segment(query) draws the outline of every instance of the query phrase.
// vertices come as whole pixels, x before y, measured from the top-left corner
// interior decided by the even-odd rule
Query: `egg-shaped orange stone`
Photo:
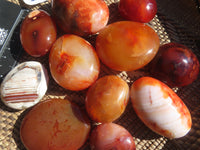
[[[51,74],[54,80],[61,86],[66,89],[74,91],[78,91],[83,90],[87,88],[92,84],[95,82],[98,77],[100,70],[100,64],[99,59],[94,48],[93,47],[89,42],[82,38],[78,36],[70,34],[65,34],[56,40],[51,49],[49,56],[49,65]]]
[[[86,109],[89,115],[93,121],[105,123],[111,122],[115,120],[121,116],[125,109],[129,98],[129,87],[127,83],[124,80],[117,76],[113,75],[107,75],[97,80],[89,89],[86,96],[86,102],[85,100]]]
[[[30,150],[76,150],[80,148],[84,144],[88,137],[90,130],[90,124],[86,115],[82,112],[78,106],[72,103],[67,100],[57,99],[51,99],[39,103],[32,108],[25,117],[22,122],[20,132],[21,139],[25,147]]]
[[[96,44],[96,49],[99,56],[99,57],[104,64],[111,68],[115,70],[122,71],[130,71],[135,70],[141,68],[147,64],[153,59],[157,52],[160,44],[159,38],[157,34],[152,28],[145,24],[136,22],[126,21],[120,21],[109,25],[102,30],[97,37]]]

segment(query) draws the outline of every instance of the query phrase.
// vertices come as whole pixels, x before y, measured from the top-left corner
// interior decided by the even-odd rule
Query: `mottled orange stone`
[[[20,132],[20,136],[23,143],[26,148],[32,150],[50,149],[53,150],[73,150],[78,149],[84,144],[88,137],[90,130],[90,123],[88,118],[84,112],[82,112],[78,106],[72,103],[67,100],[55,99],[51,99],[39,103],[36,105],[27,113],[22,122]]]
[[[117,118],[121,116],[125,109],[129,98],[129,87],[126,82],[119,77],[112,75],[108,75],[110,76],[105,76],[96,81],[90,88],[87,93],[86,99],[86,103],[85,101],[87,111],[92,120],[99,122],[105,123],[106,122],[111,122],[117,119]]]
[[[115,70],[122,71],[130,71],[135,70],[141,68],[147,64],[153,59],[157,52],[160,44],[159,38],[156,32],[150,27],[149,26],[142,23],[127,21],[121,21],[109,25],[102,30],[101,31],[97,37],[96,43],[96,47],[97,53],[102,62],[109,67]]]
[[[95,82],[98,77],[100,69],[100,64],[99,59],[92,45],[84,39],[78,36],[70,34],[66,34],[57,39],[53,46],[52,46],[49,57],[49,63],[51,74],[55,81],[61,86],[66,89],[76,91],[82,90],[87,88],[92,84]]]
[[[52,10],[54,18],[56,22],[60,29],[66,33],[72,33],[77,35],[84,36],[89,34],[93,34],[97,32],[106,26],[109,18],[109,11],[108,7],[104,1],[102,0],[87,0],[87,2],[84,1],[86,0],[54,0],[52,4]]]

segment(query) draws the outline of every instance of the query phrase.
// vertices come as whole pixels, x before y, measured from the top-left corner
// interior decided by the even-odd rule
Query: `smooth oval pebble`
[[[99,57],[103,64],[114,70],[121,71],[131,71],[139,69],[145,66],[146,65],[153,59],[157,52],[160,44],[160,41],[157,33],[149,26],[145,24],[137,22],[129,21],[120,21],[110,24],[100,31],[96,39],[96,50]]]
[[[97,126],[92,130],[90,138],[90,146],[91,150],[135,150],[135,142],[132,136],[129,132],[129,131],[124,128],[123,126],[113,123],[104,123]]]
[[[42,99],[46,92],[48,87],[48,75],[46,70],[42,64],[38,62],[34,61],[28,61],[20,64],[13,68],[6,76],[3,81],[1,85],[1,99],[5,105],[13,109],[17,109],[19,110],[28,108],[36,104]]]
[[[124,112],[128,102],[129,98],[129,87],[127,83],[121,78],[115,75],[108,75],[99,79],[91,86],[87,92],[85,100],[85,106],[88,113],[88,114],[92,120],[97,122],[106,123],[112,122],[120,117]]]
[[[20,137],[26,149],[31,150],[78,150],[86,141],[89,135],[91,126],[89,119],[84,111],[80,107],[73,103],[72,103],[66,99],[51,99],[40,102],[31,109],[26,115],[23,120],[21,124],[20,133]]]
[[[158,80],[150,77],[142,77],[137,80],[132,84],[131,89],[131,99],[133,107],[136,112],[138,116],[144,123],[147,126],[155,132],[161,135],[171,139],[174,138],[179,138],[184,136],[190,131],[192,123],[191,116],[189,111],[187,107],[175,92],[165,84]]]
[[[80,37],[75,35],[69,34],[65,34],[56,40],[51,49],[49,56],[49,65],[51,74],[54,80],[61,86],[66,89],[74,91],[78,91],[86,89],[94,83],[98,77],[100,70],[100,62],[95,50],[91,44],[83,38]]]
[[[150,71],[153,76],[154,77],[160,80],[168,85],[168,86],[173,87],[177,87],[186,86],[193,83],[198,77],[200,67],[198,57],[192,52],[193,51],[184,45],[177,43],[168,43],[161,45],[157,54],[153,60],[151,62],[149,66]]]
[[[107,25],[109,18],[109,9],[104,0],[86,0],[88,1],[82,0],[52,0],[52,15],[55,21],[59,28],[60,29],[64,32],[70,34],[75,34],[81,36],[87,36],[91,34],[95,34],[96,33],[102,29]]]

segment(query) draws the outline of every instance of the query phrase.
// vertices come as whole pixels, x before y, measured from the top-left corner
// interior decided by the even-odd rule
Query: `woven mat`
[[[190,132],[185,137],[178,139],[170,140],[164,137],[158,135],[146,127],[139,119],[136,115],[130,103],[130,101],[123,115],[117,120],[115,122],[125,127],[132,135],[135,140],[137,150],[158,150],[162,149],[167,150],[195,150],[200,149],[200,80],[199,76],[198,79],[192,84],[188,86],[174,89],[188,107],[192,115],[193,126]],[[167,43],[171,41],[180,43],[185,45],[192,49],[199,59],[200,61],[200,14],[195,4],[195,0],[184,0],[180,1],[168,0],[157,1],[158,7],[158,12],[156,16],[149,24],[159,35],[161,44]],[[4,106],[2,102],[0,102],[0,150],[21,150],[25,149],[20,140],[20,136],[19,132],[21,121],[28,110],[18,111],[14,111]],[[86,90],[78,92],[73,92],[62,88],[54,82],[54,80],[50,77],[50,83],[46,94],[43,99],[44,100],[51,98],[66,98],[78,104],[80,107],[84,107],[84,102]],[[130,85],[138,78],[144,75],[148,75],[145,69],[129,72],[122,72],[112,71],[101,63],[101,70],[100,77],[110,74],[114,74],[119,76],[125,80]],[[123,20],[119,15],[117,7],[119,0],[105,0],[109,7],[110,13],[110,23],[121,20]],[[29,9],[36,9],[40,8],[51,12],[49,1],[36,6],[26,6],[22,1],[14,0],[8,0],[16,4]],[[30,60],[35,60],[40,62],[45,65],[48,70],[48,56],[40,58],[34,58],[29,56],[24,52],[19,62],[22,62]],[[95,37],[91,36],[86,39],[93,44],[95,43]],[[80,150],[85,150],[89,149],[88,142]]]

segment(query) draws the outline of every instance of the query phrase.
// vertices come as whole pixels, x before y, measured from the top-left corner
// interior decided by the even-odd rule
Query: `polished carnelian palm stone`
[[[109,67],[115,70],[122,71],[130,71],[135,70],[141,68],[150,62],[156,54],[158,50],[159,46],[159,38],[155,31],[150,27],[149,26],[142,23],[127,21],[121,21],[109,25],[102,30],[97,37],[96,43],[96,47],[97,53],[102,62]]]
[[[86,96],[86,100],[85,103],[88,114],[93,121],[105,123],[114,121],[115,120],[121,116],[125,109],[129,99],[129,87],[127,83],[119,77],[114,75],[109,75],[101,78],[96,81],[89,89]]]
[[[45,150],[49,149],[54,150],[75,150],[80,148],[84,144],[88,137],[90,130],[90,125],[88,117],[82,112],[78,106],[74,104],[67,100],[59,99],[51,99],[39,103],[32,108],[24,118],[21,125],[20,133],[21,139],[25,147],[30,150]]]
[[[151,63],[150,66],[150,70],[153,76],[161,80],[170,86],[174,87],[175,86],[182,87],[180,86],[185,86],[190,84],[195,80],[197,79],[199,72],[199,62],[196,56],[190,49],[185,46],[181,44],[175,43],[167,43],[169,44],[162,45],[159,50],[158,53]]]

